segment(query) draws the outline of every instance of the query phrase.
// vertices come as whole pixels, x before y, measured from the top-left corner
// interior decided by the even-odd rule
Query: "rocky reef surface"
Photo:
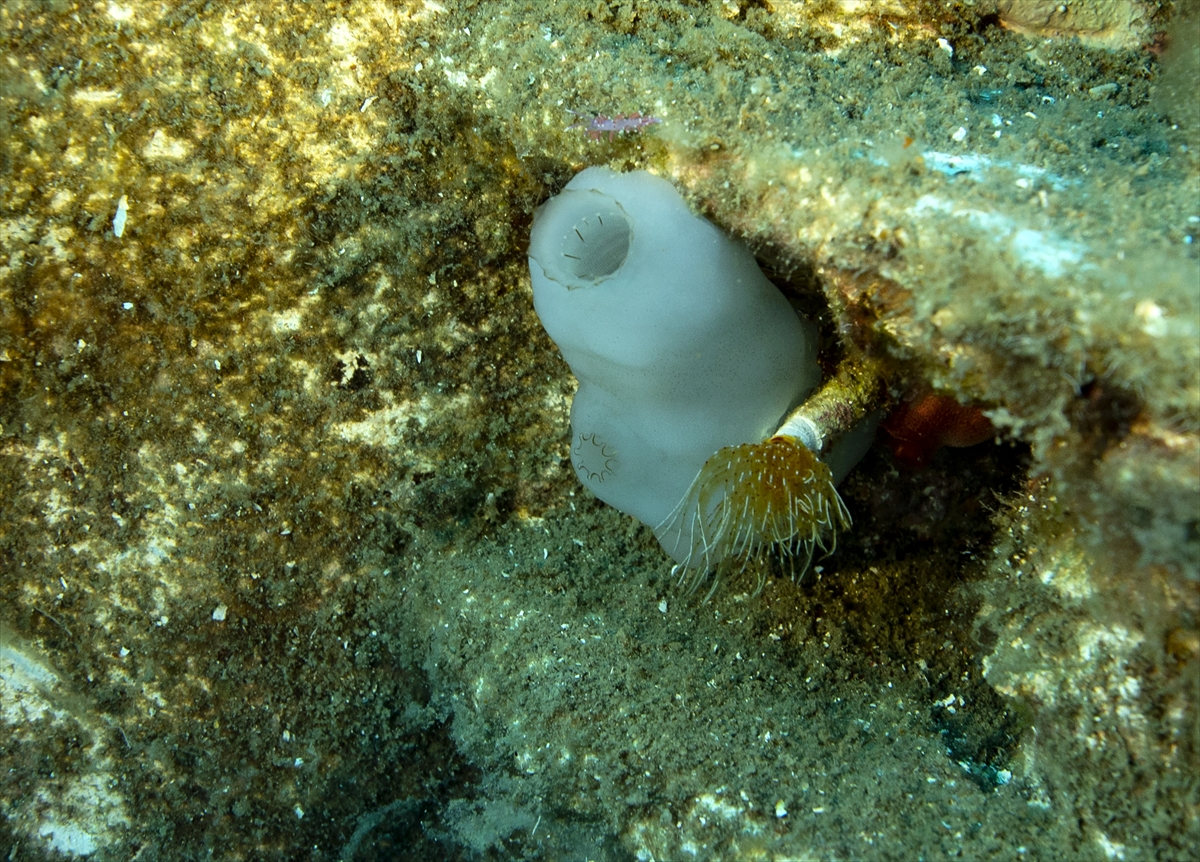
[[[0,806],[4,858],[183,859],[1193,859],[1200,851],[1200,255],[1200,127],[1190,94],[1200,43],[1188,5],[1132,0],[1063,5],[1029,0],[830,0],[826,2],[601,2],[13,3],[0,7]],[[569,469],[567,415],[574,384],[531,306],[525,249],[533,209],[589,164],[649,169],[674,181],[697,210],[748,241],[788,299],[820,323],[827,367],[849,347],[881,358],[901,401],[934,394],[979,407],[997,429],[994,441],[908,463],[881,440],[841,488],[856,525],[798,584],[777,564],[757,596],[752,577],[724,585],[707,604],[679,589],[650,531],[590,498]],[[636,112],[662,119],[639,133],[593,140],[570,126],[576,116]]]

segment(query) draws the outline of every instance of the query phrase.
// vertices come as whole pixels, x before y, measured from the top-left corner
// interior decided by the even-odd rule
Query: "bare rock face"
[[[1113,49],[1128,49],[1137,47],[1149,39],[1154,28],[1154,15],[1158,10],[1158,5],[1144,0],[1096,0],[1086,3],[1063,3],[1052,0],[997,0],[995,7],[1004,26],[1026,35],[1037,37],[1066,38],[1077,37],[1086,44]]]

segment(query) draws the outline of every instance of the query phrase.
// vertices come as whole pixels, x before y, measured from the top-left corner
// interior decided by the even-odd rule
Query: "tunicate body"
[[[571,410],[571,459],[580,481],[602,500],[655,528],[664,523],[707,459],[723,447],[760,440],[770,435],[783,415],[818,383],[815,328],[794,311],[778,289],[763,275],[748,248],[690,210],[672,184],[645,171],[618,173],[605,168],[588,168],[536,212],[529,252],[535,309],[580,383]],[[669,553],[682,546],[668,528],[657,536]]]

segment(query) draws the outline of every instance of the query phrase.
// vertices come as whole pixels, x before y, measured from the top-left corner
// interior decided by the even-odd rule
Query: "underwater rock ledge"
[[[1107,18],[1029,17],[1037,3],[377,3],[97,4],[9,2],[0,12],[0,559],[0,854],[16,858],[445,859],[1039,858],[1193,859],[1197,854],[1200,483],[1200,163],[1195,114],[1178,98],[1196,53],[1168,2],[1106,2]],[[942,452],[914,471],[878,444],[843,488],[856,524],[799,585],[774,568],[758,598],[746,583],[726,583],[707,605],[679,593],[652,534],[588,496],[569,470],[567,417],[574,384],[531,306],[525,246],[533,210],[591,164],[648,169],[675,182],[697,211],[747,240],[793,302],[820,324],[826,365],[851,345],[888,363],[898,395],[932,392],[983,408],[1001,442]],[[660,118],[620,137],[590,139],[571,112]]]

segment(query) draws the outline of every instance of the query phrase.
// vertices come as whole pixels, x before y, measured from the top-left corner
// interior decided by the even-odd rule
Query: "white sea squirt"
[[[663,549],[687,570],[706,571],[727,557],[756,552],[761,528],[735,526],[736,513],[728,509],[734,475],[711,469],[722,478],[700,483],[701,470],[720,453],[763,444],[778,454],[780,445],[771,441],[789,409],[802,402],[819,382],[815,326],[799,315],[761,271],[748,248],[691,211],[671,183],[643,171],[620,174],[605,168],[586,168],[535,214],[529,252],[535,309],[580,383],[571,411],[571,459],[580,481],[602,500],[652,527]],[[823,497],[796,499],[794,513],[808,507],[818,514],[813,524],[793,522],[802,543],[848,524],[848,513],[833,489],[831,468],[811,453],[800,470],[822,476]],[[779,522],[767,532],[766,544],[784,541]]]

